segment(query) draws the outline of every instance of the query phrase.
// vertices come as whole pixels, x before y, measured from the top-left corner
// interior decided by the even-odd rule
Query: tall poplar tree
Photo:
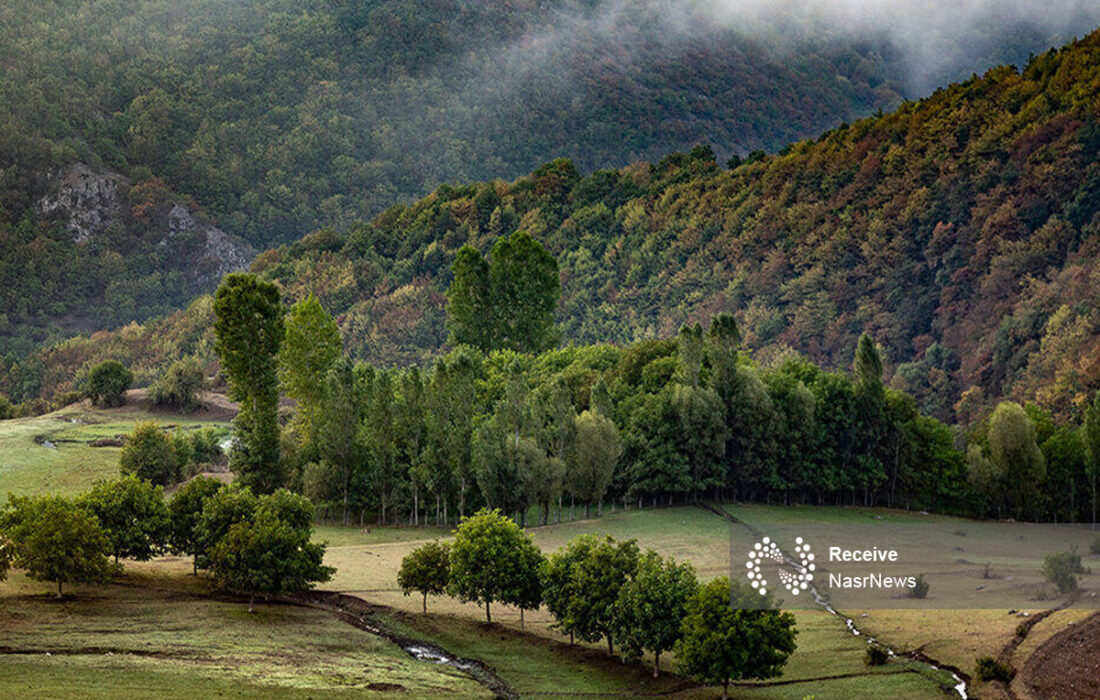
[[[229,386],[229,398],[240,403],[240,412],[234,420],[235,439],[230,455],[230,466],[239,479],[258,493],[271,493],[284,482],[279,455],[277,356],[284,336],[283,308],[277,287],[251,274],[234,273],[226,276],[215,294],[214,307],[215,350],[218,354]]]

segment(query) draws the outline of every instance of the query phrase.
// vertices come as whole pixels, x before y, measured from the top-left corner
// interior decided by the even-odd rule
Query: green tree
[[[125,393],[130,387],[133,381],[133,373],[117,361],[109,360],[96,365],[90,372],[88,376],[86,394],[95,406],[116,407],[125,404]]]
[[[515,563],[505,584],[501,596],[501,602],[515,606],[520,610],[521,630],[525,628],[525,611],[538,609],[543,601],[542,581],[540,575],[540,569],[545,559],[540,549],[529,537],[523,537],[513,554]]]
[[[339,358],[323,379],[327,388],[316,426],[317,435],[316,442],[317,451],[324,464],[331,469],[336,480],[334,491],[341,504],[344,525],[350,522],[350,510],[353,505],[361,504],[364,499],[359,492],[365,485],[366,449],[361,436],[361,428],[366,410],[366,393],[348,360]]]
[[[487,352],[494,349],[510,349],[527,353],[541,352],[557,344],[559,335],[554,323],[554,311],[560,295],[560,283],[557,260],[526,231],[520,230],[497,240],[491,251],[488,263],[476,249],[467,245],[460,250],[452,266],[454,278],[448,290],[448,323],[451,341],[455,345],[468,344]]]
[[[240,480],[260,493],[269,493],[283,483],[279,449],[277,356],[284,336],[283,309],[277,287],[250,274],[235,273],[226,276],[215,294],[214,313],[215,350],[218,354],[229,386],[229,398],[240,403],[240,411],[234,420],[235,440],[230,456],[231,467]]]
[[[1034,425],[1022,407],[1012,402],[1002,402],[995,410],[990,420],[988,437],[991,462],[1001,481],[1001,490],[1005,498],[1005,505],[1017,518],[1026,517],[1037,512],[1040,490],[1046,475],[1045,460],[1037,444]]]
[[[314,296],[310,295],[292,306],[285,321],[285,332],[278,356],[278,373],[280,384],[285,394],[297,402],[297,411],[295,417],[301,428],[303,441],[307,443],[313,438],[326,395],[328,373],[342,353],[342,341],[338,326]]]
[[[1041,571],[1045,579],[1056,585],[1060,593],[1065,593],[1076,590],[1078,583],[1076,575],[1084,572],[1081,562],[1081,556],[1073,550],[1046,555]]]
[[[209,564],[209,555],[213,548],[229,531],[233,525],[252,519],[258,506],[258,499],[247,486],[236,482],[226,487],[220,489],[205,499],[202,510],[194,530],[195,556],[199,559],[198,568],[206,568]]]
[[[452,265],[453,280],[447,291],[447,323],[451,345],[470,345],[485,352],[495,348],[495,314],[489,280],[489,266],[483,255],[468,243],[459,250]]]
[[[192,356],[175,361],[150,388],[150,396],[156,405],[169,407],[183,411],[193,411],[201,406],[200,394],[205,389],[206,383],[205,373],[200,361]]]
[[[681,637],[674,646],[678,671],[703,683],[723,685],[723,699],[727,698],[730,680],[765,679],[779,675],[795,647],[795,620],[792,614],[768,609],[737,609],[731,605],[731,601],[759,595],[742,582],[735,583],[732,592],[729,578],[721,577],[702,585],[688,604],[681,628]]]
[[[398,573],[397,581],[405,597],[414,591],[422,594],[422,611],[427,612],[426,602],[428,595],[440,595],[446,592],[450,581],[450,545],[436,541],[427,543],[416,548],[402,559],[401,567]]]
[[[193,556],[193,573],[197,573],[199,556],[202,552],[197,530],[206,502],[223,487],[222,483],[210,477],[199,476],[187,482],[173,496],[168,505],[170,521],[169,544],[173,552]]]
[[[163,488],[132,474],[112,481],[102,481],[95,484],[92,489],[80,498],[79,503],[95,515],[108,538],[110,550],[117,565],[121,557],[146,562],[166,547],[170,528],[170,517],[168,508],[165,502]]]
[[[12,545],[12,559],[14,566],[24,569],[32,580],[57,582],[57,598],[63,596],[63,584],[106,582],[113,570],[108,559],[110,543],[95,516],[85,508],[59,497],[9,497],[8,507],[0,520],[0,530],[6,533]]]
[[[133,475],[140,479],[160,485],[170,485],[178,480],[183,464],[175,441],[156,422],[144,422],[136,425],[133,432],[128,436],[120,454],[120,470],[123,475]]]
[[[694,571],[690,564],[678,564],[671,558],[663,559],[650,549],[639,560],[636,574],[622,586],[614,610],[614,622],[618,639],[625,658],[638,659],[645,650],[654,654],[653,676],[658,678],[660,654],[672,649],[681,634],[681,625],[689,602],[694,596],[698,586]]]
[[[583,641],[596,643],[601,637],[607,640],[609,652],[614,653],[615,623],[615,605],[623,586],[637,571],[639,553],[636,542],[632,540],[616,543],[611,537],[599,538],[593,535],[582,535],[569,544],[568,549],[573,548],[580,551],[581,555],[566,555],[566,561],[572,560],[569,586],[571,595],[568,603],[566,615],[570,632]]]
[[[587,409],[575,418],[575,446],[571,463],[567,467],[567,476],[570,492],[585,505],[585,518],[589,516],[592,504],[602,503],[602,499],[613,479],[615,470],[622,453],[622,443],[618,429],[610,419]]]
[[[259,509],[253,519],[235,523],[210,551],[210,570],[214,584],[224,590],[249,595],[249,613],[254,612],[255,595],[277,595],[287,592],[310,589],[314,583],[330,580],[336,569],[322,565],[326,545],[310,541],[310,528],[303,530],[280,518],[272,511]]]
[[[521,568],[531,563],[526,559],[527,544],[531,539],[516,523],[497,510],[482,509],[474,515],[463,520],[456,530],[451,552],[451,577],[449,592],[464,602],[476,602],[485,606],[487,622],[491,622],[491,603],[515,600],[515,584]]]
[[[713,389],[680,383],[673,388],[672,403],[680,420],[680,447],[690,466],[693,500],[698,500],[699,492],[719,486],[725,482],[723,458],[725,451],[727,430],[724,409],[720,397]]]

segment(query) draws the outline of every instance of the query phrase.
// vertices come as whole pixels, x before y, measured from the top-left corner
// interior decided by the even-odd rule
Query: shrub
[[[1081,563],[1081,556],[1071,549],[1070,551],[1054,553],[1046,556],[1041,571],[1045,578],[1056,586],[1061,594],[1077,589],[1077,583],[1076,574],[1084,573]]]
[[[93,404],[98,406],[111,407],[121,406],[125,401],[125,393],[133,381],[133,376],[132,372],[116,361],[108,360],[98,365],[92,369],[88,377],[86,394]]]
[[[1001,681],[1007,683],[1011,682],[1016,673],[1014,669],[1008,665],[997,660],[990,656],[978,658],[976,668],[976,675],[979,680],[987,682],[990,681]]]
[[[865,655],[865,663],[869,666],[880,666],[888,663],[889,655],[886,649],[878,645],[873,644],[868,646]]]
[[[150,396],[156,405],[169,407],[184,411],[194,410],[202,406],[198,395],[204,390],[206,383],[205,372],[196,358],[185,358],[174,362],[150,388]]]
[[[145,422],[137,425],[122,450],[120,457],[120,468],[123,475],[133,474],[154,484],[167,485],[174,483],[178,478],[182,466],[177,441],[167,434],[154,422]]]
[[[1094,555],[1100,555],[1100,535],[1097,535],[1090,544],[1090,553]]]
[[[916,577],[914,586],[909,589],[909,597],[913,598],[922,599],[926,598],[930,588],[930,584],[927,582],[922,574]]]

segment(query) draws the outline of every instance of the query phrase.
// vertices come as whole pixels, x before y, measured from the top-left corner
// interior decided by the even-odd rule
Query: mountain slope
[[[557,160],[516,181],[442,187],[419,203],[391,208],[368,225],[353,225],[346,235],[325,229],[294,244],[262,253],[252,268],[279,283],[291,300],[313,291],[339,317],[350,352],[358,357],[384,363],[422,361],[444,344],[443,299],[453,255],[466,241],[486,250],[498,236],[523,227],[558,254],[564,288],[559,314],[567,341],[613,341],[674,332],[682,322],[726,310],[735,311],[748,344],[766,357],[794,349],[825,365],[847,366],[858,334],[867,329],[886,350],[894,383],[919,396],[927,411],[965,420],[1002,395],[1038,400],[1061,414],[1076,412],[1086,394],[1100,385],[1100,235],[1100,32],[1037,57],[1021,72],[1002,67],[887,114],[848,125],[731,170],[722,170],[705,147],[658,162],[581,176],[569,161]],[[96,356],[96,348],[75,341],[36,358],[52,379],[37,389],[62,388],[73,358]],[[137,357],[145,350],[103,336],[100,343]]]
[[[181,256],[157,254],[140,216],[89,247],[64,219],[58,223],[40,204],[75,165],[128,185],[123,210],[146,206],[150,197],[178,201],[214,227],[262,249],[327,225],[344,231],[355,219],[372,217],[391,204],[424,195],[441,182],[517,177],[550,158],[570,157],[581,170],[623,165],[709,142],[723,162],[731,154],[776,147],[900,102],[908,89],[989,64],[993,56],[1015,62],[1088,24],[1100,11],[1064,6],[976,18],[963,12],[965,29],[941,26],[847,30],[804,8],[754,14],[716,0],[563,0],[498,3],[475,0],[372,0],[129,0],[107,3],[84,0],[13,0],[0,7],[0,223],[5,228],[4,259],[19,262],[48,249],[48,263],[0,267],[0,286],[10,291],[0,328],[0,351],[10,362],[41,344],[77,331],[138,321],[181,307],[191,293],[211,289],[183,273],[202,263],[201,246]],[[913,45],[950,47],[931,68],[914,68]]]

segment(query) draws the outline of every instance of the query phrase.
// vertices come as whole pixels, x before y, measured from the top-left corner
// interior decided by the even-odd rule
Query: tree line
[[[167,501],[162,487],[132,474],[114,480],[97,482],[92,489],[74,499],[53,496],[19,497],[12,495],[0,512],[0,581],[10,566],[25,570],[29,579],[56,582],[58,599],[63,595],[64,585],[105,583],[123,572],[121,560],[147,561],[166,552],[191,556],[195,573],[205,568],[215,588],[249,596],[250,613],[257,595],[269,596],[309,588],[330,578],[335,569],[322,565],[325,546],[311,541],[315,509],[308,499],[283,489],[261,497],[242,485],[227,486],[209,477],[192,478]]]
[[[233,400],[242,402],[229,462],[243,482],[264,493],[285,485],[308,495],[328,517],[363,521],[370,512],[380,523],[449,524],[483,506],[503,510],[524,526],[532,516],[545,523],[603,508],[696,502],[702,499],[901,507],[971,515],[1071,521],[1091,516],[1096,495],[1098,408],[1086,410],[1083,427],[1060,425],[1034,405],[1005,404],[966,432],[919,413],[913,397],[884,385],[881,351],[866,334],[859,340],[850,372],[827,372],[792,352],[760,361],[742,349],[739,329],[731,314],[717,314],[708,325],[684,325],[675,338],[644,340],[622,347],[603,345],[556,347],[550,311],[559,288],[543,281],[553,276],[552,261],[536,252],[542,246],[524,234],[513,234],[515,244],[487,263],[472,252],[457,264],[448,323],[455,341],[470,339],[427,367],[381,368],[345,357],[338,326],[312,295],[284,311],[275,286],[244,273],[228,276],[215,297],[217,346]],[[492,290],[498,287],[524,290],[524,304]],[[295,400],[296,408],[279,417],[279,394]],[[526,264],[502,265],[517,248]]]
[[[707,684],[721,684],[726,698],[730,680],[763,679],[778,675],[795,647],[794,616],[774,609],[774,598],[761,595],[740,581],[732,582],[724,576],[700,585],[692,567],[650,551],[641,552],[635,540],[620,541],[585,533],[546,557],[515,521],[496,510],[482,510],[458,524],[452,543],[432,542],[418,547],[404,558],[397,580],[405,595],[416,592],[423,596],[423,610],[427,612],[427,596],[446,593],[462,601],[484,605],[487,623],[492,621],[491,604],[502,603],[518,608],[522,619],[524,612],[545,606],[555,620],[554,628],[570,637],[570,643],[606,641],[609,654],[615,654],[617,642],[624,661],[635,662],[646,653],[653,655],[653,676],[658,677],[661,653],[674,652],[677,671]]]

